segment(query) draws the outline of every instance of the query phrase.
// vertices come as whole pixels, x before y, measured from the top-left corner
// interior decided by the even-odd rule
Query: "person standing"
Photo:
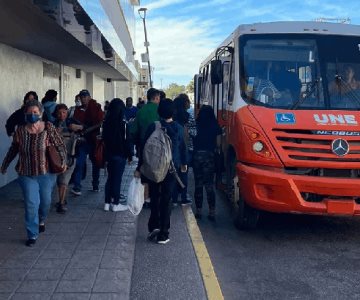
[[[43,114],[44,121],[48,121],[52,123],[53,123],[55,122],[55,118],[53,114],[55,110],[57,103],[56,105],[57,96],[58,92],[52,89],[51,89],[46,92],[44,97],[41,102],[43,106],[44,110],[44,116]]]
[[[138,110],[137,107],[133,106],[133,101],[132,97],[128,97],[127,99],[126,97],[126,101],[125,116],[127,122],[128,120],[128,122],[133,119],[135,119],[136,115]]]
[[[188,144],[188,127],[187,127],[189,120],[189,114],[187,111],[188,107],[188,103],[190,103],[189,97],[185,94],[179,94],[174,100],[174,104],[175,110],[173,119],[177,122],[183,127],[184,137],[187,146]],[[188,172],[181,172],[178,169],[177,171],[182,182],[186,186],[182,189],[178,183],[177,183],[172,194],[172,200],[175,207],[178,203],[178,196],[180,192],[181,198],[181,205],[190,205],[192,202],[190,197],[187,193],[188,177]]]
[[[73,180],[74,186],[70,192],[79,197],[81,194],[81,183],[84,167],[86,164],[87,155],[89,154],[92,164],[92,190],[95,192],[99,192],[99,183],[100,169],[93,161],[94,154],[97,136],[99,135],[104,115],[100,105],[92,98],[88,90],[82,90],[79,94],[82,106],[76,107],[73,118],[77,122],[82,125],[73,124],[69,125],[71,130],[77,132],[83,132],[84,134],[85,140],[78,146],[77,161],[74,172]]]
[[[136,147],[137,151],[137,157],[142,153],[142,147],[144,140],[146,132],[150,124],[154,122],[159,120],[158,110],[158,106],[160,102],[160,91],[154,88],[150,88],[147,92],[147,98],[148,102],[138,111],[136,117],[134,121],[131,125],[130,131],[132,138],[135,142]],[[145,207],[148,207],[150,200],[148,196],[148,185],[146,184],[144,185],[145,195],[144,194],[145,202]]]
[[[57,180],[58,194],[59,200],[56,206],[56,212],[63,214],[67,212],[66,204],[66,194],[68,186],[70,180],[76,164],[74,144],[76,141],[76,137],[68,127],[75,121],[68,117],[68,107],[64,104],[57,104],[54,114],[56,118],[54,124],[57,130],[63,139],[65,146],[67,150],[67,170],[63,173],[57,175]]]
[[[20,109],[16,110],[8,119],[5,126],[6,127],[6,131],[8,136],[13,136],[17,127],[20,126],[25,125],[26,123],[24,116],[25,114],[24,110],[25,104],[29,101],[34,100],[38,100],[38,96],[36,92],[32,91],[30,91],[25,94],[23,101],[23,104]]]
[[[149,183],[150,203],[151,213],[148,224],[148,232],[149,230],[148,240],[154,240],[156,236],[157,244],[165,244],[169,242],[170,217],[172,205],[171,204],[171,197],[176,181],[174,174],[169,170],[164,180],[158,183],[157,183],[145,178]],[[165,99],[159,103],[158,113],[161,119],[160,123],[162,128],[166,131],[166,134],[170,137],[172,146],[172,158],[175,168],[180,169],[182,173],[187,171],[187,155],[183,129],[177,122],[173,121],[172,117],[174,113],[174,102],[170,99]],[[149,138],[156,128],[156,124],[152,123],[149,127],[144,137],[142,148],[144,147],[146,142]],[[134,175],[139,178],[141,175],[140,170],[143,162],[142,155],[140,155],[138,165]]]
[[[215,164],[215,151],[220,151],[221,136],[222,131],[218,124],[212,107],[207,105],[203,105],[200,110],[196,120],[197,134],[194,140],[194,147],[193,166],[195,181],[195,196],[196,212],[195,216],[198,220],[202,218],[203,189],[205,186],[209,209],[208,219],[215,222],[215,197],[214,186]]]
[[[45,231],[45,221],[48,214],[51,202],[51,196],[54,184],[56,179],[56,175],[49,173],[49,163],[46,153],[47,145],[53,144],[60,155],[62,164],[65,169],[66,163],[66,150],[62,139],[52,124],[41,121],[43,109],[41,104],[36,100],[31,100],[26,103],[24,107],[26,125],[17,127],[11,146],[4,159],[1,168],[1,173],[5,174],[9,165],[16,156],[19,155],[19,159],[15,169],[19,175],[18,180],[23,193],[25,208],[25,222],[28,239],[25,245],[32,246],[36,243],[39,233]]]
[[[120,98],[114,98],[110,103],[104,122],[102,136],[105,146],[105,157],[107,164],[108,177],[105,187],[105,201],[104,210],[109,211],[110,207],[114,212],[127,210],[127,206],[120,204],[121,194],[120,194],[122,178],[127,159],[130,163],[132,159],[132,155],[129,142],[126,133],[126,122],[124,119],[125,104]]]
[[[150,88],[147,92],[147,98],[148,102],[138,111],[135,120],[134,125],[131,129],[131,133],[135,136],[139,136],[140,145],[144,139],[146,131],[149,125],[154,122],[159,120],[158,110],[158,106],[160,101],[160,91],[154,88]]]

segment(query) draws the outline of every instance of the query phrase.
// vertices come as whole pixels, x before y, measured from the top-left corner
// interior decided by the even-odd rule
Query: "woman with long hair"
[[[123,211],[127,209],[127,206],[120,204],[120,192],[122,177],[126,164],[126,160],[131,161],[132,155],[126,133],[126,121],[124,120],[125,104],[120,98],[114,98],[110,103],[108,109],[103,125],[103,130],[102,135],[105,146],[105,157],[107,164],[108,178],[105,187],[105,203],[104,210],[109,212],[110,206],[113,212],[119,211]]]
[[[215,163],[215,151],[219,151],[220,147],[222,131],[218,124],[212,107],[207,105],[203,105],[200,110],[196,122],[197,134],[194,140],[194,149],[193,166],[195,181],[195,196],[196,212],[195,216],[198,220],[202,218],[203,187],[205,187],[209,209],[209,213],[208,217],[211,221],[215,221],[215,198],[214,185]]]

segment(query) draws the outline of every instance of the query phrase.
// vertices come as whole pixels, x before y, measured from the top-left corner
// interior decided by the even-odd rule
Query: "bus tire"
[[[241,195],[240,195],[238,203],[237,208],[235,211],[235,215],[234,222],[235,227],[240,230],[249,229],[255,229],[257,226],[260,216],[260,211],[247,205]]]

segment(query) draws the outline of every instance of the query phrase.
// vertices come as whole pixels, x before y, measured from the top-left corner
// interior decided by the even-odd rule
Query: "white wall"
[[[64,68],[64,101],[69,107],[74,105],[75,96],[83,89],[87,89],[86,82],[86,73],[82,71],[81,70],[80,78],[76,78],[76,69],[66,66]]]
[[[5,126],[7,118],[17,109],[22,105],[23,98],[26,92],[30,90],[36,91],[39,95],[40,98],[44,94],[43,85],[43,62],[39,57],[25,53],[10,47],[0,44],[0,142],[0,161],[2,162],[12,140],[6,135]],[[7,174],[3,175],[0,175],[0,186],[2,186],[8,182],[16,178],[16,174],[14,170],[14,162],[9,168]]]
[[[105,91],[104,93],[105,85],[105,80],[99,77],[93,73],[87,73],[86,76],[86,85],[93,99],[94,99],[103,106],[103,104],[105,100]]]

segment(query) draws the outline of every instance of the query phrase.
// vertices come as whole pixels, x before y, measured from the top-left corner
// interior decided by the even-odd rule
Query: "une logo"
[[[322,114],[320,117],[318,114],[314,114],[314,118],[317,123],[321,124],[344,125],[358,125],[358,123],[354,115],[340,115],[326,114]]]

